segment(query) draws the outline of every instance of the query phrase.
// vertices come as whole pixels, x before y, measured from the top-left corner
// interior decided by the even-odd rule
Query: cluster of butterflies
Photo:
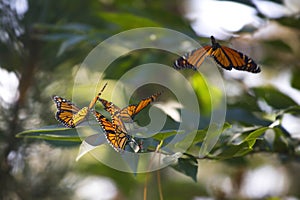
[[[106,83],[102,89],[94,99],[90,103],[88,107],[80,108],[70,101],[64,98],[57,96],[53,96],[52,98],[55,103],[57,110],[55,117],[60,122],[65,126],[69,128],[74,128],[83,122],[87,120],[89,113],[92,113],[101,126],[105,133],[106,138],[108,142],[117,152],[122,151],[125,149],[126,144],[129,144],[134,151],[134,152],[138,152],[140,150],[140,146],[128,132],[124,123],[132,123],[135,116],[137,114],[152,102],[156,100],[162,93],[157,93],[150,96],[146,98],[141,100],[138,104],[133,104],[125,107],[121,109],[113,103],[99,97],[104,90],[107,85]],[[110,113],[111,117],[111,121],[104,116],[93,108],[97,101],[101,102],[105,110]]]
[[[122,109],[112,103],[100,98],[101,93],[103,92],[107,84],[106,83],[100,92],[90,103],[88,107],[80,108],[70,101],[58,96],[53,96],[53,100],[55,103],[57,108],[56,117],[57,120],[67,127],[74,128],[87,119],[87,117],[91,111],[99,123],[105,133],[106,138],[109,144],[117,151],[124,151],[126,144],[129,144],[136,153],[140,150],[140,146],[128,132],[124,123],[132,123],[135,115],[145,108],[148,105],[159,97],[161,93],[154,94],[147,98],[143,99],[137,104],[130,105]],[[211,36],[212,45],[207,45],[193,51],[181,57],[175,61],[173,65],[175,69],[181,69],[190,68],[196,70],[204,61],[206,57],[212,57],[223,69],[230,70],[233,68],[237,70],[241,70],[256,73],[261,72],[260,68],[252,59],[240,52],[231,48],[222,46],[216,42],[215,38]],[[93,109],[93,108],[97,101],[101,102],[105,110],[111,114],[111,121],[104,116],[99,112]]]

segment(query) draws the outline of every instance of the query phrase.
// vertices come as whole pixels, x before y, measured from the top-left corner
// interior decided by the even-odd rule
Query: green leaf
[[[219,153],[214,156],[212,156],[213,158],[224,159],[231,159],[229,158],[237,157],[245,155],[251,151],[252,151],[252,148],[249,148],[249,146],[247,142],[245,142],[238,145],[232,145],[224,147],[217,152],[217,153]]]
[[[76,33],[74,32],[81,33],[85,33],[91,30],[92,28],[91,26],[87,24],[77,23],[72,23],[60,25],[54,24],[49,25],[51,24],[36,23],[35,25],[34,23],[34,30],[36,30],[40,32],[50,32],[48,31],[55,32],[61,32],[66,31],[64,32],[69,32]]]
[[[300,115],[300,106],[296,105],[298,106],[293,106],[282,111],[286,114],[290,114],[298,116]]]
[[[286,137],[286,135],[283,131],[281,126],[280,126],[273,128],[275,135],[275,136],[272,147],[274,148],[272,150],[276,152],[287,153],[292,153],[293,151],[292,145],[290,141],[290,138]]]
[[[284,94],[275,88],[270,86],[268,87],[261,87],[253,88],[253,90],[255,94],[258,98],[262,98],[271,106],[276,109],[285,109],[288,107],[297,105],[297,103],[292,99],[288,96]]]
[[[161,26],[161,25],[155,22],[150,19],[143,17],[135,15],[128,13],[123,13],[117,12],[119,13],[106,12],[102,12],[98,15],[102,18],[108,21],[118,25],[122,28],[125,29],[129,29],[143,27],[156,27]]]
[[[270,47],[268,48],[274,48],[280,50],[282,52],[293,53],[293,51],[289,43],[288,44],[285,40],[277,39],[273,39],[275,40],[265,41],[264,40],[264,44],[268,46]],[[274,63],[274,58],[273,61]]]
[[[166,139],[177,134],[179,134],[183,133],[183,131],[171,130],[166,130],[161,132],[160,132],[156,134],[153,136],[151,137],[154,139],[161,141]]]
[[[234,144],[231,144],[227,146],[224,145],[223,147],[216,152],[216,156],[214,157],[221,159],[228,159],[230,158],[243,156],[252,151],[253,149],[253,147],[256,142],[256,140],[270,127],[263,127],[255,130],[250,133],[249,134],[249,135],[239,142],[238,145]]]
[[[195,136],[193,141],[193,145],[195,145],[196,144],[204,141],[207,131],[208,130],[198,130]]]
[[[227,129],[232,127],[232,125],[230,123],[226,122],[223,124],[223,129],[221,130],[225,131]]]
[[[64,24],[64,25],[59,27],[60,30],[69,31],[75,33],[73,32],[81,33],[85,33],[91,30],[92,28],[91,26],[87,24],[77,23],[70,23],[68,24]]]
[[[276,22],[278,22],[284,26],[285,27],[289,27],[293,29],[298,29],[298,30],[300,29],[299,24],[299,18],[295,17],[286,16],[288,17],[284,17],[277,19],[276,18]]]
[[[248,126],[259,125],[263,125],[265,126],[269,124],[269,120],[265,120],[260,112],[255,112],[254,114],[252,109],[252,111],[247,108],[245,109],[244,105],[240,107],[234,109],[230,108],[231,109],[227,109],[226,116],[226,120],[230,122],[234,122],[238,121],[238,122]]]
[[[59,56],[64,53],[67,49],[69,49],[79,43],[86,39],[86,36],[82,35],[76,35],[72,37],[62,43],[57,54],[57,56]]]
[[[255,143],[258,138],[259,137],[264,133],[265,133],[266,130],[270,128],[268,127],[264,127],[260,128],[250,133],[243,141],[243,142],[247,142],[250,149],[251,148],[253,147]]]
[[[300,74],[300,70],[294,70],[292,73],[291,86],[299,90],[300,90],[300,78],[299,80]]]
[[[57,33],[52,34],[49,34],[36,36],[39,38],[37,39],[43,40],[49,42],[61,41],[66,40],[69,38],[74,36],[73,32],[72,34],[68,33]]]
[[[218,88],[211,85],[208,85],[207,81],[200,73],[196,73],[191,77],[192,84],[200,104],[201,110],[204,114],[210,114],[213,107],[218,107],[220,103],[220,99],[222,99],[222,93]],[[214,99],[211,99],[211,97],[214,97]]]
[[[211,96],[208,89],[208,86],[203,76],[200,75],[202,74],[196,73],[192,76],[192,79],[191,79],[193,87],[199,101],[199,102],[201,109],[202,112],[207,114],[211,112],[212,103],[211,100]]]
[[[29,130],[21,132],[16,135],[17,138],[22,138],[22,137],[39,139],[50,140],[62,141],[77,142],[81,142],[81,141],[80,137],[79,137],[76,129],[66,128],[50,128],[49,127],[45,128],[32,130]]]
[[[179,158],[178,157],[178,162],[177,164],[172,166],[174,169],[190,177],[196,182],[197,182],[197,177],[198,163],[196,158],[190,155],[186,154],[185,155],[187,156]]]
[[[257,104],[257,99],[252,97],[254,96],[248,93],[244,93],[242,94],[237,96],[231,97],[226,97],[229,99],[229,103],[228,107],[232,109],[244,109],[251,112],[258,111],[260,111],[261,110]],[[232,97],[233,101],[231,99]]]
[[[239,145],[239,147],[233,157],[240,157],[245,155],[252,151],[253,149],[246,145],[249,145],[246,143],[242,143],[244,144]]]
[[[193,141],[193,145],[195,145],[195,144],[203,142],[206,136],[207,130],[207,129],[203,130],[197,130],[196,136],[194,137]],[[222,131],[223,133],[226,129],[231,128],[231,124],[227,122],[225,122],[222,129]]]

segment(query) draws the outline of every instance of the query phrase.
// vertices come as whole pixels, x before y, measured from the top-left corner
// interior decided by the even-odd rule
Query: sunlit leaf
[[[204,79],[199,73],[195,73],[192,77],[192,84],[200,104],[201,110],[205,113],[210,113],[211,111],[212,104],[211,100],[211,96],[209,92],[207,84]]]
[[[249,146],[249,148],[252,148],[253,147],[255,143],[258,138],[259,137],[264,133],[265,133],[266,130],[270,128],[268,127],[264,127],[260,128],[250,133],[243,141],[243,142],[247,142]]]
[[[74,142],[81,142],[81,140],[76,129],[66,128],[57,128],[57,125],[56,128],[51,128],[49,127],[40,129],[30,130],[24,131],[17,134],[16,137],[20,138],[24,137],[29,138],[43,139],[48,140],[67,141]]]

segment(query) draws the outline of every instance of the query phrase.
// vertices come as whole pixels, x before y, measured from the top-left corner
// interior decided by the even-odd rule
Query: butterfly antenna
[[[102,89],[101,90],[98,94],[98,98],[100,96],[106,87],[108,83],[106,82]]]
[[[101,90],[98,94],[91,102],[89,106],[89,109],[93,109],[92,108],[95,104],[103,92],[106,87],[108,83],[106,82],[102,89]]]

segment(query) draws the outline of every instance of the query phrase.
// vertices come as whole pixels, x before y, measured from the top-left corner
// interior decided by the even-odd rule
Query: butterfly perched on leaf
[[[138,152],[140,150],[139,146],[135,140],[125,131],[121,131],[123,130],[118,126],[115,124],[111,122],[100,113],[94,110],[94,115],[96,119],[99,123],[104,131],[105,131],[105,135],[108,142],[117,152],[123,151],[124,150],[127,143],[129,143],[134,152]]]
[[[141,100],[138,104],[132,104],[121,109],[117,106],[111,102],[106,101],[106,100],[100,98],[98,99],[103,105],[105,110],[107,111],[111,114],[113,123],[115,123],[124,131],[126,130],[124,125],[123,122],[128,123],[129,123],[133,122],[133,118],[142,110],[152,102],[156,100],[161,94],[161,92],[159,92]]]
[[[140,149],[140,147],[134,139],[129,135],[127,130],[123,122],[132,122],[135,115],[138,113],[153,101],[155,101],[162,93],[158,93],[142,100],[137,104],[130,105],[122,109],[112,103],[100,98],[98,99],[103,105],[105,110],[111,114],[112,122],[106,119],[100,112],[94,111],[94,114],[97,120],[100,124],[105,132],[108,142],[113,146],[116,151],[124,150],[127,143],[130,145],[134,152],[138,152]]]
[[[238,51],[231,48],[225,46],[221,46],[220,44],[216,42],[215,38],[211,35],[211,41],[212,45],[207,45],[200,48],[196,49],[191,52],[186,54],[187,55],[182,56],[174,62],[174,68],[177,69],[191,68],[197,70],[204,61],[206,57],[210,56],[223,68],[227,70],[231,70],[233,68],[237,70],[247,71],[254,73],[259,73],[261,70],[259,66],[248,56]]]
[[[55,116],[57,120],[67,127],[72,128],[74,128],[81,123],[86,120],[87,116],[88,116],[89,112],[94,106],[101,94],[104,90],[107,85],[107,83],[106,83],[98,94],[90,103],[88,107],[86,107],[80,108],[70,101],[64,98],[57,96],[53,96],[52,98],[57,108],[57,111]]]

